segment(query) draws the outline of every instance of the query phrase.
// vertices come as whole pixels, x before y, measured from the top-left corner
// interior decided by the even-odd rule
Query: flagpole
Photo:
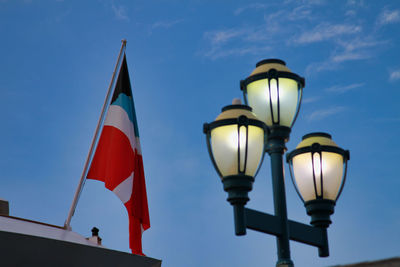
[[[112,90],[118,68],[120,66],[121,58],[126,48],[127,41],[123,38],[121,48],[118,57],[117,61],[108,89],[101,113],[92,141],[82,174],[72,202],[67,218],[64,224],[64,228],[68,230],[72,229],[70,225],[71,219],[74,214],[77,204],[85,182],[88,169],[90,161],[93,155],[94,150],[96,141],[98,138],[100,131],[101,125],[104,119],[106,109]]]

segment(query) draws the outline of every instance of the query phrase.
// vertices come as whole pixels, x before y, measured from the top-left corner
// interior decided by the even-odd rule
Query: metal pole
[[[329,255],[329,244],[328,239],[327,228],[322,228],[322,234],[323,246],[319,247],[319,256],[322,257],[328,257]]]
[[[241,235],[245,235],[246,233],[246,219],[244,213],[244,205],[242,204],[236,204],[233,206],[234,210],[234,214],[235,230],[235,234],[239,236]]]
[[[89,151],[81,176],[78,186],[75,192],[74,196],[67,218],[64,224],[64,228],[68,230],[72,230],[70,225],[71,219],[74,214],[80,195],[81,194],[86,177],[88,171],[89,163],[93,155],[95,144],[100,132],[101,125],[104,119],[106,108],[110,98],[112,89],[115,79],[116,73],[121,61],[121,57],[125,50],[127,41],[123,38],[121,48],[118,57],[116,66],[112,75],[111,81],[109,85],[106,97],[103,106],[92,141]]]
[[[283,159],[283,154],[285,150],[285,137],[278,134],[275,135],[272,127],[270,138],[269,136],[267,151],[271,158],[271,167],[274,202],[275,215],[278,217],[281,230],[281,235],[277,236],[277,248],[278,260],[276,266],[279,267],[292,267],[294,265],[290,257],[289,234],[286,200],[284,180]]]

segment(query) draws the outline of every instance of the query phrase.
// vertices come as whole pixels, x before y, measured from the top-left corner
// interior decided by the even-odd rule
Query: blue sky
[[[2,126],[0,133],[0,197],[10,201],[11,215],[62,225],[66,217],[81,173],[119,50],[122,38],[127,38],[127,56],[141,137],[150,213],[151,228],[143,234],[144,252],[149,256],[162,259],[165,267],[188,266],[274,266],[276,259],[275,237],[249,231],[245,237],[234,237],[232,209],[209,159],[202,130],[202,123],[213,121],[223,106],[230,104],[233,97],[242,97],[238,82],[250,74],[258,61],[267,58],[279,58],[285,60],[289,68],[306,79],[303,103],[287,147],[292,150],[304,134],[315,131],[327,131],[340,146],[351,151],[347,183],[337,204],[329,234],[331,257],[319,259],[316,248],[291,242],[292,258],[297,266],[324,266],[399,256],[400,224],[400,182],[397,168],[400,155],[400,110],[400,3],[396,1],[258,1],[57,1],[22,1],[0,0],[0,110]],[[127,214],[118,198],[98,181],[87,181],[72,223],[73,230],[88,236],[93,226],[99,227],[105,247],[129,252]],[[272,194],[269,160],[267,156],[250,195],[249,207],[273,213]],[[309,223],[309,218],[288,176],[286,182],[289,219]]]

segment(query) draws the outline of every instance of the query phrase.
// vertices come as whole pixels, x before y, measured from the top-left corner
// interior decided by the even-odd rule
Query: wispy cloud
[[[280,6],[284,5],[293,4],[291,3],[299,4],[305,6],[320,6],[326,4],[327,1],[325,0],[290,0],[285,0],[281,2],[277,2]]]
[[[178,20],[163,21],[159,21],[152,24],[151,27],[152,29],[161,28],[167,29],[170,28],[175,25],[180,23],[184,21],[183,19],[176,19]]]
[[[340,40],[338,42],[339,45],[344,48],[345,51],[354,51],[366,48],[370,48],[373,47],[387,43],[387,41],[378,41],[374,40],[370,37],[357,37],[346,41]]]
[[[312,10],[310,6],[308,5],[302,5],[293,9],[288,15],[288,19],[293,21],[294,20],[312,19]]]
[[[320,120],[325,118],[342,112],[346,110],[347,108],[343,106],[335,106],[337,107],[333,107],[325,109],[317,110],[311,113],[307,118],[310,121]]]
[[[355,16],[356,15],[356,11],[354,10],[347,10],[345,14],[347,16]]]
[[[234,12],[234,15],[239,15],[245,11],[251,9],[255,9],[259,10],[261,9],[265,9],[269,6],[267,4],[261,3],[254,3],[241,7],[237,8]]]
[[[301,104],[306,104],[315,102],[319,100],[319,97],[309,97],[307,98],[303,98],[301,102],[303,103]]]
[[[114,2],[112,4],[112,9],[116,18],[120,20],[127,21],[129,21],[129,18],[127,14],[126,9],[124,6],[120,5],[116,6]]]
[[[239,56],[246,55],[259,55],[271,50],[271,48],[267,46],[263,47],[257,46],[242,46],[244,47],[240,47],[232,48],[228,49],[220,47],[214,47],[205,53],[204,55],[214,60],[220,58],[235,55],[241,55]]]
[[[232,28],[232,29],[207,32],[204,34],[205,38],[210,40],[211,44],[216,45],[221,45],[231,40],[242,36],[247,34],[249,31],[245,29],[236,28]]]
[[[366,51],[338,51],[340,52],[335,51],[329,58],[323,61],[310,63],[306,68],[306,74],[309,75],[323,71],[332,70],[334,70],[338,68],[343,63],[347,61],[350,61],[367,59],[373,56],[371,53],[367,53]]]
[[[369,49],[375,47],[384,45],[389,42],[385,40],[378,41],[374,40],[372,36],[362,37],[357,37],[352,39],[346,40],[338,40],[337,43],[342,49],[335,53],[331,58],[333,62],[341,63],[342,62],[348,61],[365,59],[369,58],[374,55]]]
[[[366,7],[365,2],[364,0],[348,0],[346,4],[346,10],[345,15],[349,17],[353,17],[359,12],[361,8],[365,8]]]
[[[320,0],[315,3],[312,1],[301,2],[299,1],[285,0],[285,4],[271,3],[266,4],[262,3],[255,3],[246,5],[235,10],[233,15],[239,15],[245,12],[249,13],[256,12],[260,10],[264,13],[263,20],[255,24],[244,24],[226,29],[220,29],[208,31],[203,34],[204,39],[207,43],[207,46],[199,52],[204,56],[214,59],[232,55],[246,55],[251,54],[257,56],[264,56],[265,51],[269,51],[273,48],[284,46],[289,36],[294,36],[293,31],[299,30],[297,24],[301,22],[308,22],[313,20],[312,11],[312,6],[316,4],[320,4]],[[274,49],[276,55],[278,49]],[[292,7],[285,7],[290,4]]]
[[[347,61],[362,60],[367,59],[373,56],[371,53],[367,53],[366,51],[341,51],[339,52],[335,51],[330,57],[323,61],[310,63],[306,68],[306,74],[309,75],[323,71],[332,70],[334,70],[340,67],[342,63],[346,62]]]
[[[332,59],[331,58],[327,59],[327,60],[319,62],[313,62],[311,63],[307,66],[305,71],[307,76],[309,76],[313,74],[313,73],[317,73],[323,71],[336,69],[338,65],[338,63],[333,63]]]
[[[336,48],[331,54],[329,58],[324,61],[311,63],[306,69],[306,72],[309,74],[326,70],[330,70],[335,69],[340,66],[340,64],[348,61],[361,60],[367,59],[373,57],[377,53],[377,49],[372,49],[386,44],[389,42],[386,40],[376,41],[373,36],[357,36],[352,38],[344,40],[344,39],[335,40]]]
[[[371,55],[366,53],[360,52],[352,52],[346,51],[344,52],[331,57],[332,61],[332,62],[339,63],[347,61],[351,61],[356,60],[366,59],[371,57]]]
[[[385,8],[379,16],[377,21],[378,25],[383,25],[390,24],[398,22],[400,22],[400,11],[398,10],[390,10],[386,8]]]
[[[348,6],[360,6],[360,7],[364,6],[364,1],[362,0],[348,0],[346,4]]]
[[[364,83],[354,83],[356,84],[352,84],[344,86],[340,86],[338,85],[330,87],[324,90],[327,92],[336,93],[344,93],[348,91],[353,90],[360,87],[364,86]]]
[[[361,32],[362,27],[358,25],[342,24],[333,24],[323,23],[318,25],[313,29],[309,31],[303,33],[299,36],[293,39],[293,43],[304,44],[325,41],[339,36],[353,34]]]
[[[267,45],[263,41],[269,36],[262,33],[262,29],[248,28],[230,28],[232,29],[214,31],[206,32],[203,37],[210,43],[210,47],[207,51],[203,52],[203,55],[212,59],[217,59],[223,57],[234,55],[257,55],[262,54],[271,49],[271,47]]]
[[[272,27],[274,29],[272,32],[282,31],[282,30],[287,28],[288,23],[290,23],[302,21],[302,22],[313,21],[314,19],[312,12],[312,4],[308,3],[309,4],[300,4],[299,6],[288,9],[279,9],[279,11],[274,12],[270,13],[270,12],[264,15],[264,19],[266,24],[267,29]],[[297,27],[293,27],[294,30]]]
[[[302,49],[298,47],[325,42],[320,51],[328,53],[322,61],[313,62],[306,68],[308,73],[319,72],[325,70],[332,70],[342,66],[345,62],[368,59],[376,56],[379,52],[379,47],[391,41],[378,38],[377,32],[379,27],[363,20],[357,20],[353,17],[347,17],[355,15],[363,8],[369,8],[363,1],[347,1],[346,9],[353,11],[335,20],[322,19],[323,23],[319,23],[321,17],[320,6],[316,9],[314,5],[326,5],[328,1],[307,1],[285,0],[283,5],[272,3],[265,4],[261,2],[245,5],[234,10],[234,14],[238,15],[244,12],[248,15],[253,14],[259,10],[263,10],[263,20],[256,24],[242,24],[226,29],[219,29],[205,32],[203,35],[206,45],[200,53],[204,56],[214,59],[226,56],[251,54],[258,56],[258,52],[273,51],[273,56],[280,54],[284,46],[291,46],[295,49]],[[388,12],[388,8],[384,8],[381,15],[375,18],[381,17],[381,22],[391,23],[397,20],[397,10]]]
[[[400,78],[400,69],[396,70],[390,72],[389,80],[392,81],[399,80]]]

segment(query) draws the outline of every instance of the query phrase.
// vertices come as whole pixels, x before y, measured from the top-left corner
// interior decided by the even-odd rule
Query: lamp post
[[[288,69],[284,61],[276,59],[269,59],[258,62],[252,74],[240,83],[246,105],[241,105],[236,101],[230,106],[225,107],[215,121],[209,124],[205,123],[204,128],[211,159],[224,185],[224,190],[228,192],[228,200],[234,208],[235,235],[246,235],[246,228],[276,236],[278,260],[276,266],[294,266],[290,256],[289,240],[293,240],[318,247],[320,258],[329,256],[327,228],[331,222],[330,217],[334,210],[334,205],[343,188],[350,153],[338,147],[332,140],[330,135],[325,133],[315,133],[306,135],[296,149],[287,155],[287,161],[290,167],[293,182],[300,197],[305,205],[307,214],[311,216],[311,226],[297,222],[288,219],[285,193],[283,161],[283,155],[286,150],[285,144],[289,139],[291,128],[296,119],[300,107],[305,80]],[[275,214],[271,215],[250,209],[244,207],[249,200],[248,193],[252,188],[252,184],[266,152],[270,155]]]
[[[252,190],[253,183],[262,161],[264,154],[263,150],[266,139],[267,127],[263,122],[257,119],[249,106],[242,105],[235,100],[232,104],[223,108],[221,113],[214,122],[204,125],[204,131],[207,135],[207,144],[211,159],[216,170],[222,179],[224,190],[228,192],[228,200],[234,208],[235,228],[236,235],[244,235],[246,230],[244,211],[244,206],[249,199],[248,192]]]

